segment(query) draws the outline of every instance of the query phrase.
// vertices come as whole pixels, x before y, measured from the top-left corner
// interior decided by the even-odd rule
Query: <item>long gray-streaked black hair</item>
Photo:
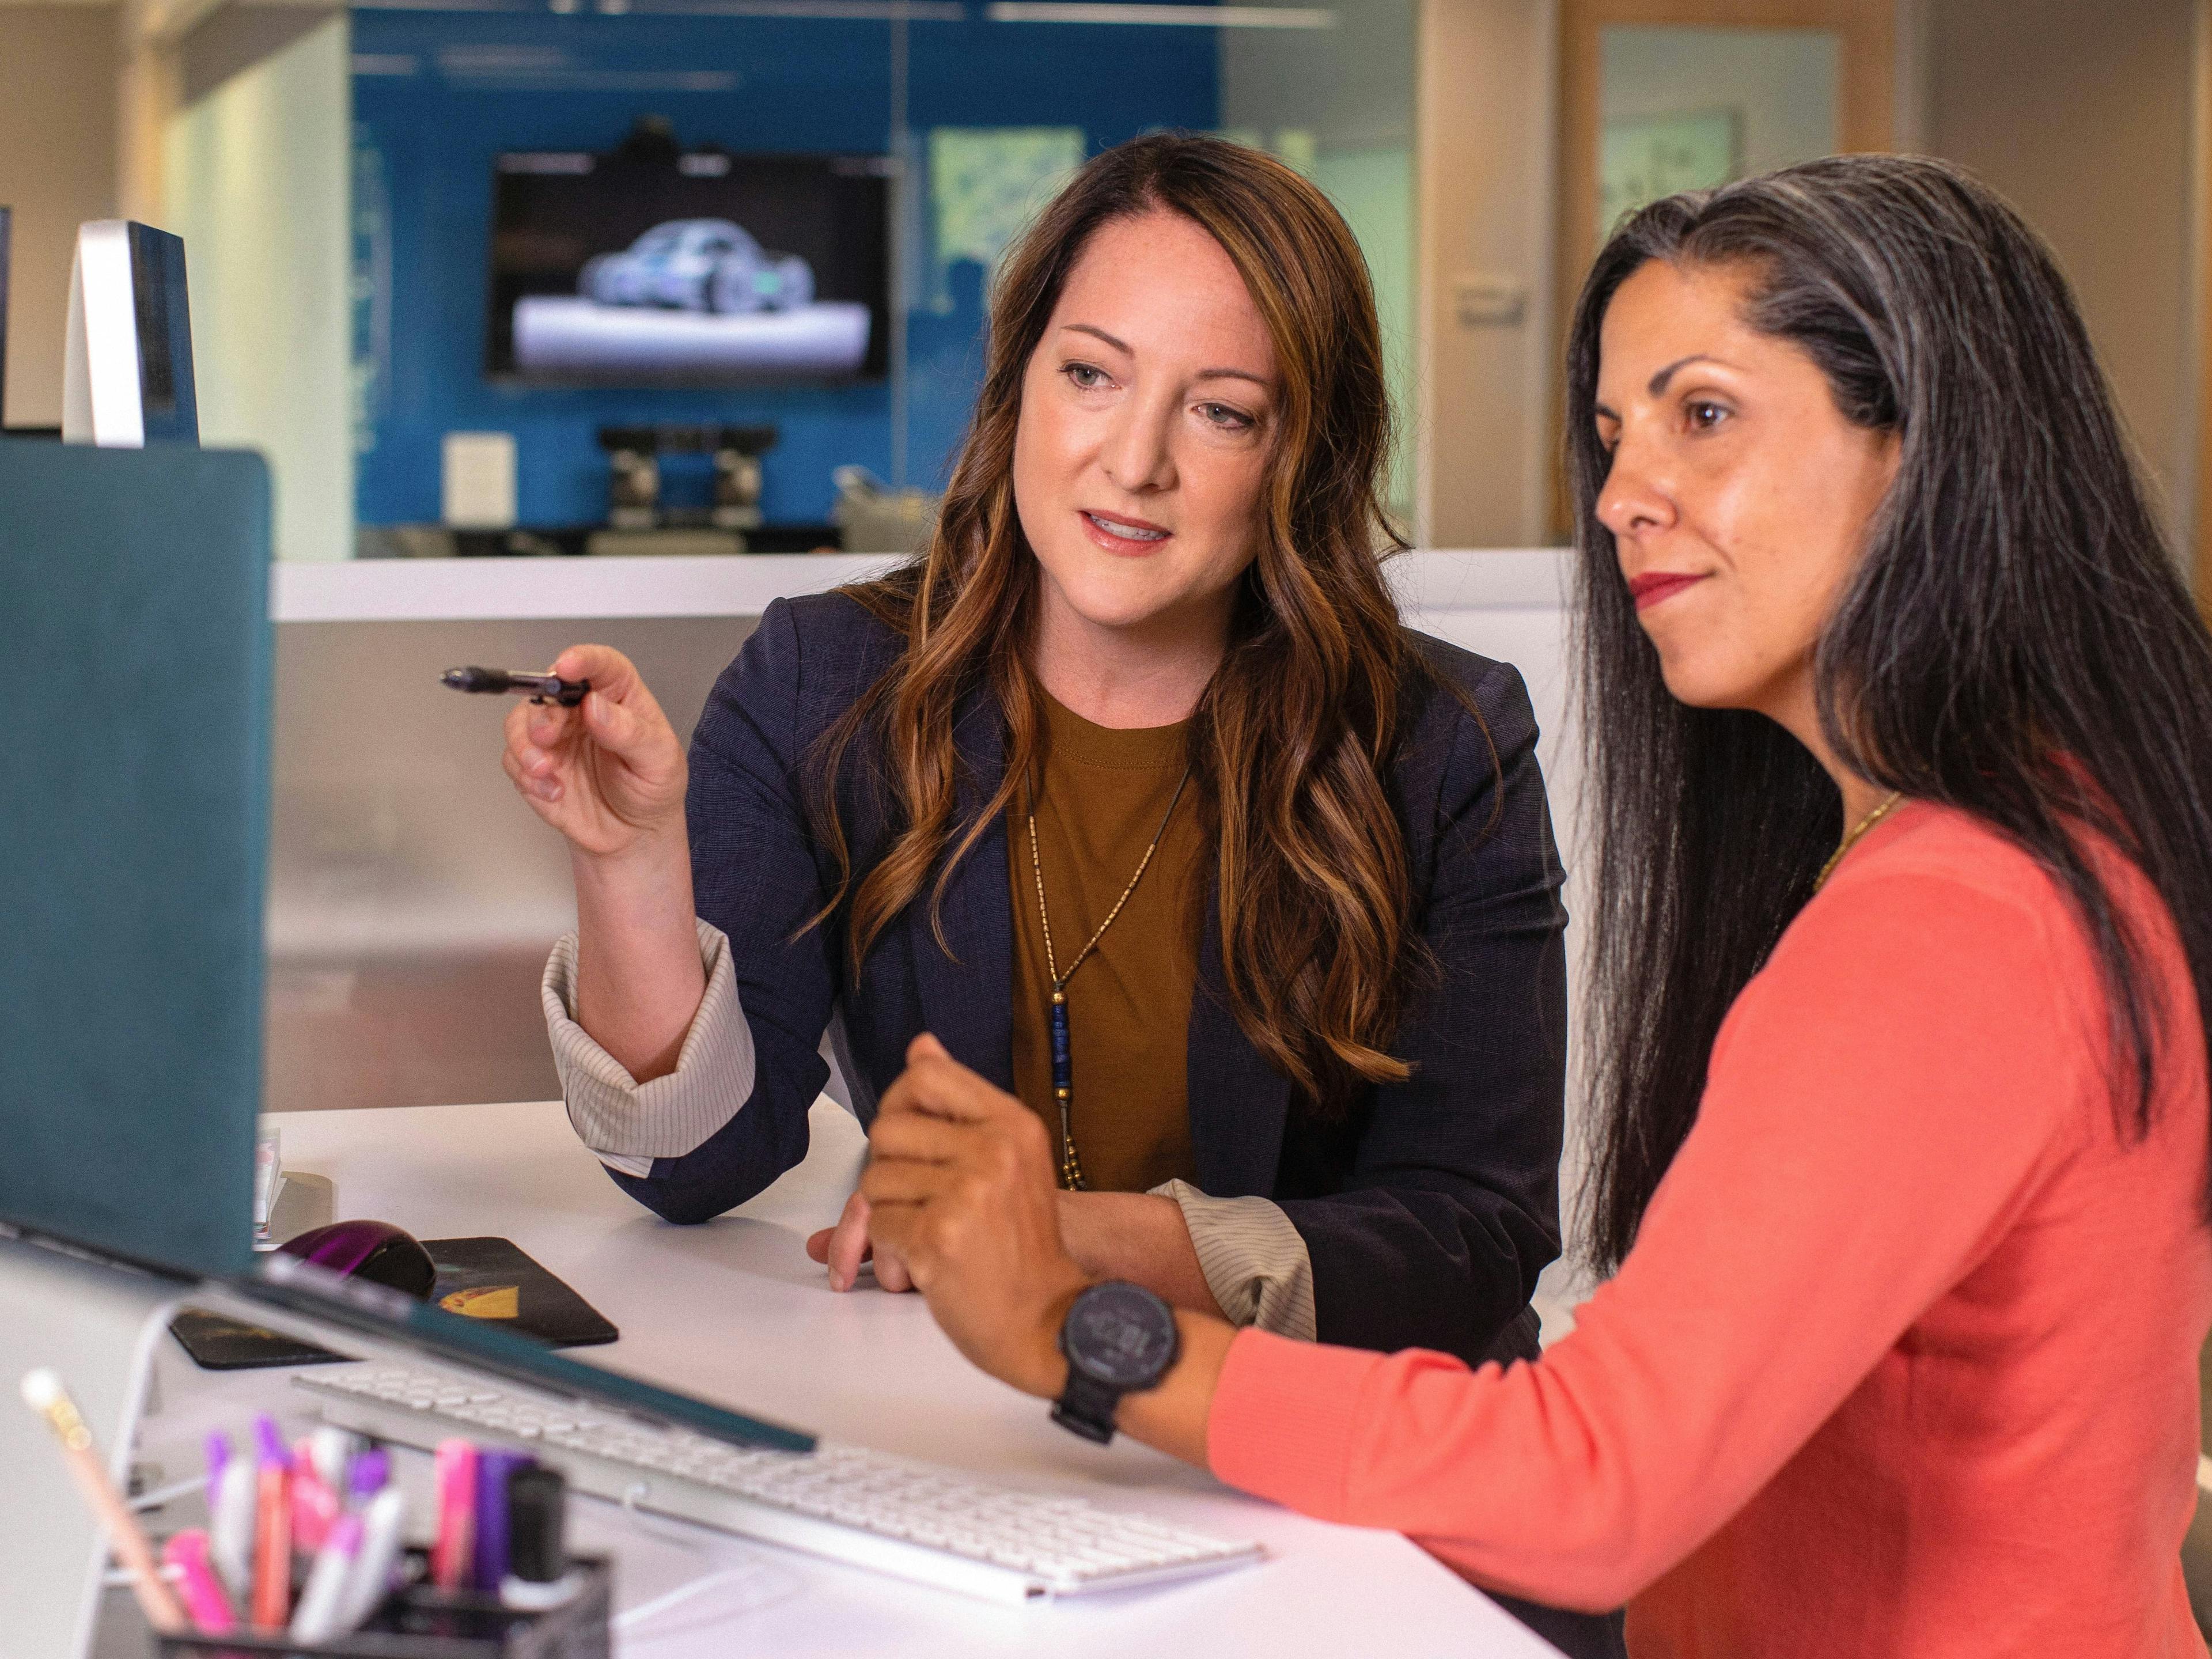
[[[1838,792],[1803,746],[1764,715],[1685,707],[1669,696],[1595,508],[1609,466],[1595,422],[1601,322],[1620,285],[1648,261],[1750,272],[1747,320],[1810,355],[1847,420],[1899,437],[1899,466],[1856,570],[1820,636],[1814,664],[1821,727],[1834,752],[1877,786],[1966,811],[1994,827],[2047,869],[2082,917],[2107,989],[2118,1107],[2138,1132],[2148,1123],[2163,1016],[2138,940],[2081,850],[2081,824],[2109,836],[2160,892],[2179,932],[2202,1008],[2212,1009],[2212,645],[2170,555],[2069,288],[2041,241],[1997,196],[1955,167],[1920,158],[1839,156],[1650,205],[1624,223],[1599,255],[1577,304],[1568,349],[1567,441],[1580,568],[1583,695],[1597,806],[1594,1021],[1600,1130],[1589,1204],[1593,1254],[1608,1268],[1626,1255],[1653,1192],[1694,1121],[1723,1013],[1805,902],[1842,830]]]

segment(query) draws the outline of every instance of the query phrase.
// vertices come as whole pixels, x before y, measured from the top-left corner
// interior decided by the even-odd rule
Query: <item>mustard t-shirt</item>
[[[1195,878],[1204,848],[1198,801],[1186,788],[1140,881],[1101,940],[1066,981],[1073,1092],[1073,1136],[1088,1186],[1096,1190],[1142,1191],[1173,1178],[1194,1178],[1187,1094],[1187,1031],[1196,975],[1197,908],[1205,895]],[[1043,758],[1035,809],[1036,841],[1055,960],[1065,972],[1134,875],[1185,771],[1187,723],[1144,729],[1112,729],[1091,724],[1047,697]],[[1051,988],[1024,790],[1018,792],[1007,828],[1015,947],[1012,978],[1012,1069],[1017,1094],[1042,1116],[1057,1147],[1060,1121],[1052,1087],[1049,1012]]]

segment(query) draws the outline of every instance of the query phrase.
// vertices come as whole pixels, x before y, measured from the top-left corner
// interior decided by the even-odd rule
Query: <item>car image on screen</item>
[[[744,228],[727,219],[695,219],[665,222],[643,234],[625,251],[596,256],[584,265],[576,279],[579,294],[602,305],[655,307],[725,315],[795,311],[812,303],[816,280],[808,261],[794,254],[769,252]]]

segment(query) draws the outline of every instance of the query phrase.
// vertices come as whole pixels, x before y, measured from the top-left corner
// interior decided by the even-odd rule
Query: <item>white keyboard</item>
[[[902,1577],[996,1601],[1018,1602],[1158,1583],[1220,1571],[1261,1559],[1258,1544],[1219,1540],[1151,1518],[1102,1510],[1079,1498],[1045,1497],[989,1485],[959,1473],[863,1449],[824,1443],[811,1454],[745,1449],[685,1431],[658,1429],[611,1412],[565,1406],[502,1389],[474,1378],[361,1362],[296,1373],[293,1382],[315,1396],[330,1423],[404,1444],[428,1449],[451,1435],[517,1445],[562,1472],[573,1488],[588,1494]]]

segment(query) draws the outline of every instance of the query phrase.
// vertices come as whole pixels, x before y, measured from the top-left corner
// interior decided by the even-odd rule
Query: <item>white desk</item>
[[[805,1163],[744,1208],[698,1228],[664,1224],[621,1194],[574,1139],[558,1103],[286,1114],[279,1118],[286,1165],[333,1179],[337,1215],[390,1219],[422,1237],[505,1235],[568,1282],[623,1329],[619,1343],[576,1355],[840,1439],[959,1467],[1018,1485],[1054,1487],[1267,1544],[1267,1564],[1185,1585],[1018,1609],[1000,1607],[656,1518],[640,1522],[595,1500],[580,1504],[576,1547],[618,1555],[617,1605],[635,1607],[720,1567],[757,1567],[627,1632],[622,1651],[650,1659],[741,1655],[1189,1655],[1219,1659],[1242,1655],[1543,1656],[1553,1652],[1476,1591],[1398,1535],[1322,1524],[1225,1490],[1207,1475],[1128,1441],[1096,1449],[1049,1424],[1044,1406],[977,1373],[941,1338],[920,1297],[863,1291],[836,1296],[802,1249],[806,1233],[833,1220],[858,1169],[864,1142],[851,1117],[825,1101],[815,1108],[813,1151]],[[305,1400],[275,1372],[200,1374],[173,1344],[163,1344],[161,1409],[141,1442],[173,1477],[190,1471],[200,1433],[270,1402],[299,1417]],[[428,1459],[414,1455],[407,1480],[421,1480]]]

